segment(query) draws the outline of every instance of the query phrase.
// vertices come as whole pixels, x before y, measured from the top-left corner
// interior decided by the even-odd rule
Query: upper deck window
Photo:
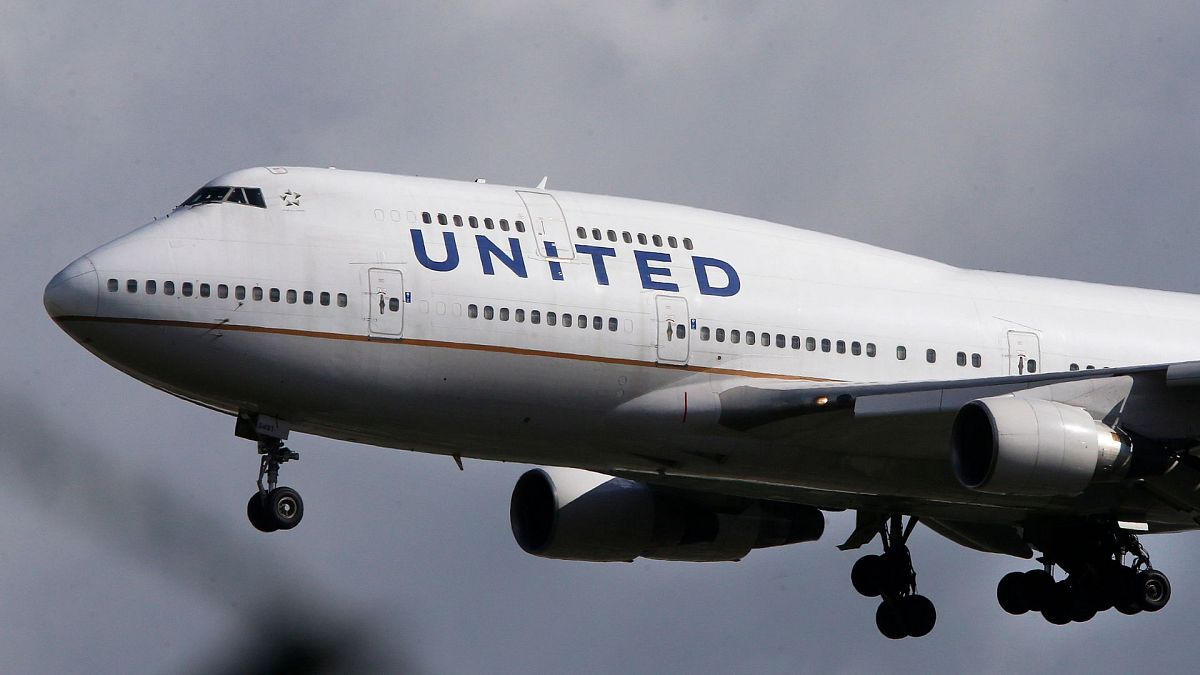
[[[262,190],[258,188],[231,186],[204,186],[196,192],[179,206],[194,206],[199,204],[228,202],[252,206],[260,208],[266,208]]]

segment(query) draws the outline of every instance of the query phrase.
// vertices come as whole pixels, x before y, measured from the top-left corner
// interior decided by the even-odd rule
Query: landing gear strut
[[[881,597],[881,602],[876,612],[876,624],[882,634],[891,639],[926,636],[936,624],[936,612],[931,600],[917,593],[916,575],[906,542],[918,521],[911,516],[906,527],[902,526],[901,516],[893,515],[880,528],[879,532],[884,548],[883,555],[868,555],[859,559],[852,568],[851,580],[856,591],[867,597]]]
[[[261,459],[257,482],[258,488],[247,503],[247,516],[253,526],[261,532],[273,532],[279,530],[289,530],[297,526],[303,517],[304,507],[299,493],[290,487],[278,486],[278,477],[280,465],[288,461],[299,459],[299,454],[284,446],[282,438],[254,431],[255,426],[261,428],[263,424],[256,416],[239,416],[238,425],[235,432],[238,436],[250,438],[257,441]],[[278,428],[278,421],[270,418],[269,423],[272,430]],[[280,435],[286,437],[287,433],[285,428]]]
[[[1042,548],[1047,554],[1040,559],[1044,569],[1011,573],[1002,578],[997,587],[997,601],[1006,612],[1017,615],[1032,611],[1041,613],[1048,622],[1058,625],[1088,621],[1098,613],[1112,609],[1128,615],[1161,610],[1170,599],[1171,587],[1166,576],[1152,567],[1148,555],[1136,536],[1113,525],[1095,524],[1089,526],[1047,532],[1047,540],[1055,543]],[[1066,578],[1055,582],[1052,572],[1056,565],[1067,573]],[[1129,564],[1124,563],[1127,556],[1133,558]]]

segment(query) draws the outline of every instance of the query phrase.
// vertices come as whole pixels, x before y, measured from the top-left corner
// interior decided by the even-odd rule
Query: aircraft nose
[[[96,269],[90,258],[86,255],[77,259],[55,275],[46,286],[43,298],[45,308],[50,317],[56,320],[63,317],[73,316],[90,317],[96,315],[99,295],[99,283]]]

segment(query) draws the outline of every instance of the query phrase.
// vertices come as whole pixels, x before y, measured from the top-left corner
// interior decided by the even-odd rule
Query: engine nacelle
[[[1126,475],[1131,461],[1132,448],[1128,440],[1081,408],[1047,400],[999,396],[975,400],[965,405],[957,414],[952,431],[952,457],[955,474],[965,487],[990,494],[1034,496],[1072,496],[1081,494],[1091,483],[1118,480]]]
[[[580,470],[551,468],[529,470],[519,479],[514,489],[509,511],[514,537],[525,552],[545,558],[592,561],[629,561],[641,557],[669,560],[706,561],[738,560],[753,549],[819,539],[824,529],[824,515],[814,507],[789,503],[744,499],[723,500],[720,506],[705,505],[705,496],[661,489],[635,481]]]

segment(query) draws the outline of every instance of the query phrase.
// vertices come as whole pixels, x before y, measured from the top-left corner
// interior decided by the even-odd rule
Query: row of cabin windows
[[[710,329],[707,325],[699,329],[701,341],[725,342],[727,338],[730,343],[737,344],[743,341],[748,345],[758,344],[764,347],[789,348],[796,350],[803,348],[809,351],[816,351],[818,347],[817,338],[809,336],[802,341],[800,336],[795,335],[773,334],[766,332],[741,331],[734,329],[727,331],[723,328]],[[855,356],[865,355],[870,358],[877,357],[877,348],[874,343],[868,342],[864,344],[858,341],[832,340],[824,337],[819,343],[821,351],[826,353],[835,352],[842,355],[848,352]],[[970,356],[970,365],[975,368],[982,368],[982,356],[973,352]],[[907,360],[907,350],[905,346],[896,346],[896,360]],[[957,352],[957,362],[958,366],[967,366],[968,358],[966,352]],[[936,349],[926,349],[926,361],[934,364],[937,359]],[[1030,367],[1035,368],[1031,361]]]
[[[1080,370],[1080,365],[1076,363],[1071,363],[1069,366],[1070,371],[1076,371]],[[1087,370],[1091,370],[1095,369],[1095,366],[1089,364],[1083,368]]]
[[[478,229],[482,223],[484,229],[493,230],[498,228],[502,231],[510,231],[510,225],[507,219],[494,220],[489,217],[480,219],[475,216],[469,216],[465,218],[459,215],[448,216],[442,213],[436,213],[436,219],[439,225],[448,225],[452,219],[455,227],[464,227],[464,223],[471,228]],[[526,224],[519,220],[515,220],[512,224],[512,229],[524,233]],[[422,212],[422,221],[426,224],[432,224],[435,216],[429,212]]]
[[[635,238],[640,245],[648,245],[651,241],[655,247],[664,247],[664,239],[660,234],[655,234],[648,237],[643,233],[633,234],[627,231],[622,231],[619,238],[626,244],[632,244]],[[618,242],[618,233],[610,229],[605,232],[593,227],[590,231],[591,238],[598,241],[603,241],[606,233],[607,241]],[[681,241],[674,236],[667,236],[665,242],[671,248],[678,248]],[[576,227],[576,234],[579,239],[589,239],[589,230],[583,227]],[[687,250],[693,250],[694,246],[691,239],[684,237],[681,245]]]
[[[255,286],[249,289],[249,295],[255,301],[261,301],[266,297],[272,302],[279,302],[286,297],[286,303],[295,304],[302,299],[303,304],[310,305],[318,302],[323,306],[330,306],[334,298],[333,294],[323,291],[318,294],[308,290],[302,292],[292,289],[282,291],[278,288],[271,288],[264,291],[263,287]],[[180,296],[191,297],[195,295],[202,298],[212,297],[213,287],[208,283],[204,282],[197,284],[189,281],[180,283]],[[159,292],[157,280],[146,280],[142,287],[146,295],[155,295]],[[174,296],[176,291],[176,282],[167,280],[162,282],[162,295]],[[227,299],[230,295],[230,287],[225,284],[217,284],[215,289],[217,299]],[[241,301],[247,299],[247,286],[237,285],[233,287],[234,299]],[[129,278],[125,283],[126,292],[136,294],[139,289],[139,280]],[[349,297],[344,293],[336,293],[336,303],[338,307],[347,307]],[[119,292],[120,284],[118,279],[110,278],[107,283],[108,292]]]
[[[468,304],[467,309],[467,317],[473,319],[481,317],[486,320],[513,321],[517,323],[524,323],[528,317],[528,322],[535,325],[543,323],[543,317],[545,325],[554,326],[559,325],[560,319],[563,327],[577,326],[582,329],[587,329],[590,325],[593,330],[601,331],[606,327],[608,331],[614,332],[618,331],[619,320],[614,317],[605,318],[597,315],[589,318],[585,313],[576,315],[566,312],[558,313],[551,311],[528,310],[520,308],[512,310],[506,307],[496,308],[486,305],[481,308],[475,304]]]

